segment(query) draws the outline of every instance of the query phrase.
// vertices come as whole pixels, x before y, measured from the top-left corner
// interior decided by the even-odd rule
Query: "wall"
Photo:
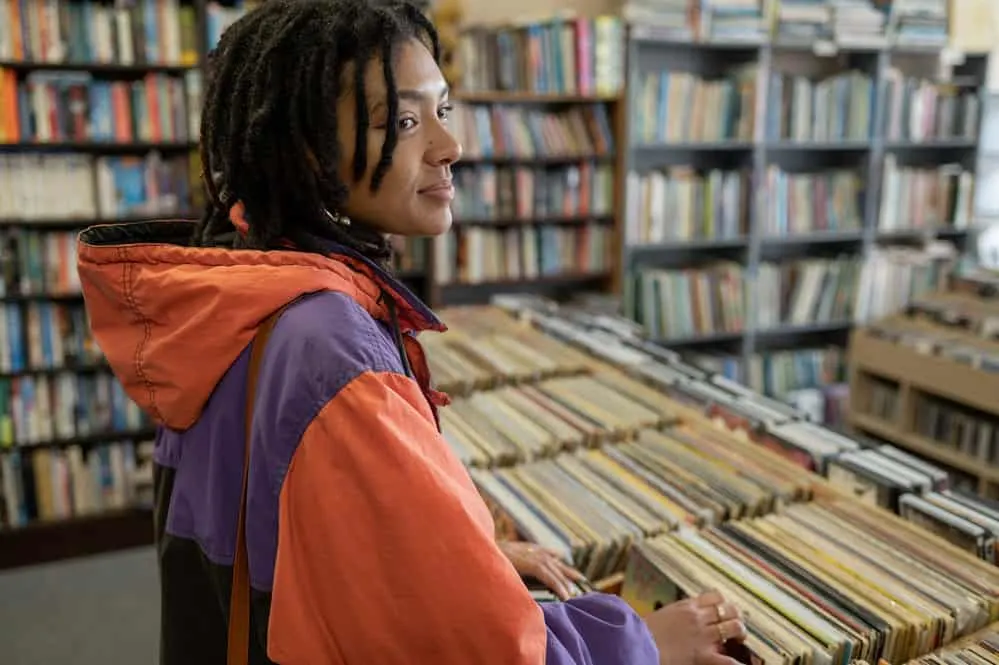
[[[621,4],[620,0],[461,0],[465,9],[465,24],[474,24],[505,23],[526,19],[547,17],[557,12],[569,10],[585,16],[593,16],[605,13],[617,13]]]

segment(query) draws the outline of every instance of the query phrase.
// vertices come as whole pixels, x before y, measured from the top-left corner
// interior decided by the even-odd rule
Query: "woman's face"
[[[357,124],[354,94],[343,95],[337,102],[338,136],[342,148],[339,174],[342,181],[350,184],[347,202],[339,212],[350,218],[361,220],[383,233],[409,236],[442,234],[449,229],[452,219],[450,207],[454,194],[451,165],[461,157],[461,146],[447,128],[449,106],[447,85],[432,55],[425,45],[414,39],[397,47],[394,74],[399,101],[397,134],[398,138],[391,165],[376,191],[370,191],[370,179],[381,156],[388,116],[387,93],[381,61],[371,59],[365,73],[365,87],[369,120],[366,142],[357,148],[367,150],[367,171],[359,182],[355,182],[353,176],[353,158]],[[347,67],[344,80],[353,81],[353,72]]]

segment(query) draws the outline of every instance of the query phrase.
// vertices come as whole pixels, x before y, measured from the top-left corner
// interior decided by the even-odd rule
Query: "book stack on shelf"
[[[833,24],[833,43],[854,48],[882,48],[886,42],[886,28],[888,20],[886,3],[875,0],[832,0]]]
[[[556,295],[584,289],[606,290],[617,267],[615,233],[619,195],[614,168],[618,157],[619,97],[624,86],[623,25],[615,16],[593,18],[557,18],[513,27],[468,27],[460,37],[461,76],[451,96],[458,104],[449,122],[464,147],[463,159],[454,166],[457,197],[453,208],[455,224],[451,232],[433,240],[430,254],[433,273],[429,299],[438,306],[487,302],[495,292],[526,290]]]
[[[91,338],[75,268],[77,230],[94,223],[164,216],[190,217],[201,201],[195,145],[200,123],[204,5],[174,0],[117,5],[83,2],[25,0],[0,6],[0,141],[0,385],[0,568],[151,542],[149,489],[150,421],[126,397]]]
[[[906,46],[929,47],[942,47],[947,44],[949,33],[949,21],[948,0],[895,0],[891,3],[890,30],[894,44]]]

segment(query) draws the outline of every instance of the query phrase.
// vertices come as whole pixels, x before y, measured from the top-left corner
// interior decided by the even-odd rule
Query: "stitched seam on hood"
[[[152,327],[148,318],[140,311],[135,294],[134,281],[135,265],[127,260],[127,251],[123,246],[118,253],[122,260],[122,284],[126,301],[132,313],[142,322],[143,330],[143,337],[136,346],[133,362],[137,377],[142,382],[146,389],[149,397],[149,408],[152,412],[155,419],[160,422],[166,422],[158,406],[155,386],[146,373],[143,364],[144,351],[152,335]]]

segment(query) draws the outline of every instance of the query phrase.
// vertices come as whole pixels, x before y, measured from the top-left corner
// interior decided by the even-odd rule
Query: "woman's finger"
[[[700,607],[704,608],[705,607],[716,606],[724,602],[724,598],[720,592],[716,590],[710,590],[700,595],[695,598],[695,604]]]
[[[706,621],[708,625],[718,624],[731,620],[738,620],[742,618],[740,612],[736,606],[726,601],[716,605],[702,608],[702,616],[706,616]]]
[[[557,559],[556,564],[565,576],[574,581],[585,581],[586,579],[585,575],[572,566],[559,559]]]
[[[557,562],[550,560],[544,563],[545,568],[557,583],[559,591],[558,595],[563,602],[576,595],[576,587],[567,575],[563,571],[560,567]]]
[[[745,626],[741,620],[737,619],[731,619],[714,625],[707,628],[709,634],[712,640],[719,644],[722,644],[730,640],[742,641],[746,639],[747,633]]]
[[[559,600],[567,600],[569,596],[561,577],[555,569],[540,562],[536,567],[532,574],[537,579],[547,588],[556,595]]]

